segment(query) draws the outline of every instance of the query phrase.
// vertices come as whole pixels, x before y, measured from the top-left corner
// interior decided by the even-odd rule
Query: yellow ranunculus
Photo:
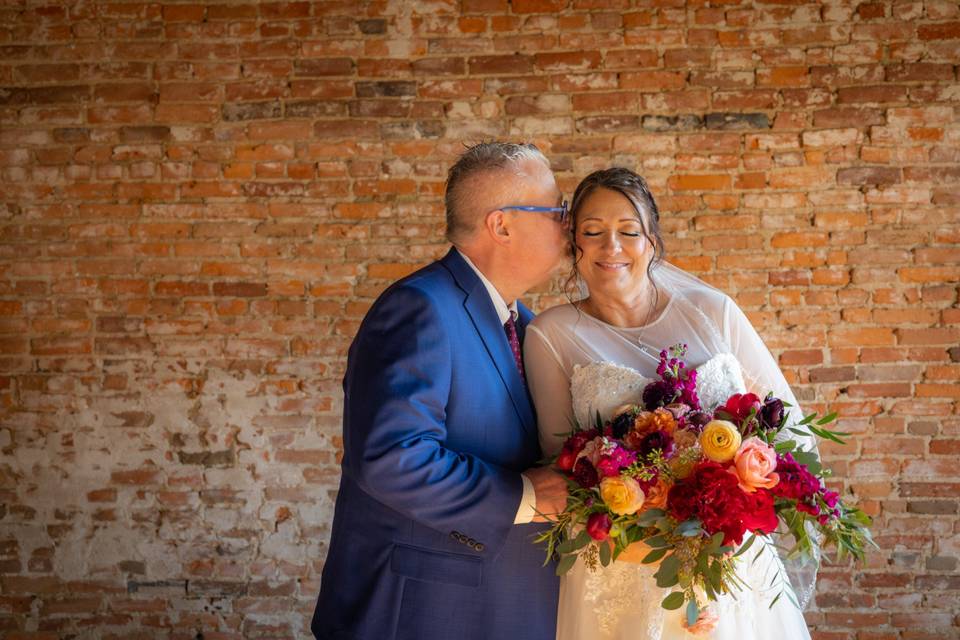
[[[709,459],[716,462],[724,463],[733,459],[741,444],[741,436],[736,426],[731,422],[724,420],[712,420],[706,424],[700,436],[700,442],[704,455]]]
[[[630,515],[635,513],[643,506],[645,495],[639,484],[634,478],[627,476],[605,477],[600,484],[601,497],[610,510],[619,515]]]

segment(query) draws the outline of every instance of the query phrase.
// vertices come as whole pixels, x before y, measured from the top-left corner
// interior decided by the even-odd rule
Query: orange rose
[[[738,478],[740,487],[744,492],[752,493],[761,488],[769,489],[779,484],[779,476],[775,471],[777,464],[775,449],[755,436],[744,441],[734,457],[735,474]]]
[[[632,432],[637,434],[641,437],[656,429],[653,424],[654,413],[647,411],[639,411],[635,417]]]
[[[672,435],[677,426],[676,420],[672,412],[664,408],[657,408],[653,413],[652,426],[654,427],[650,430],[662,430]]]
[[[661,509],[666,506],[668,493],[671,485],[665,481],[661,476],[655,484],[648,488],[645,493],[646,497],[643,507],[644,510],[651,508]]]

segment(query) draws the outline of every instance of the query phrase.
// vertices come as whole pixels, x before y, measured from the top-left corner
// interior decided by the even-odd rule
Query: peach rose
[[[604,440],[603,438],[598,436],[588,442],[577,456],[577,461],[581,458],[586,458],[594,466],[596,466],[603,452]]]
[[[740,487],[744,492],[751,493],[760,488],[769,489],[777,485],[779,481],[779,476],[775,471],[777,464],[775,449],[755,436],[744,441],[734,457],[735,474],[738,478]]]
[[[686,615],[682,615],[682,627],[690,633],[694,635],[705,635],[713,631],[716,627],[719,621],[719,615],[709,608],[705,608],[700,610],[698,617],[694,624],[688,626],[686,619]]]

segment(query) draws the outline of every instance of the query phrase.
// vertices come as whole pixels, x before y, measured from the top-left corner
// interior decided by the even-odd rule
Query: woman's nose
[[[619,242],[617,237],[615,233],[609,233],[604,235],[602,247],[605,249],[619,249]]]

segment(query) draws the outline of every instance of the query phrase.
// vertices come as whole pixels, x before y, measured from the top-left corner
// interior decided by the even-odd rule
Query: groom
[[[369,311],[350,349],[344,384],[344,458],[330,544],[311,628],[316,638],[327,640],[480,640],[520,637],[531,640],[553,640],[559,582],[531,537],[545,528],[538,513],[556,513],[566,505],[566,481],[549,469],[532,467],[540,457],[536,423],[526,387],[519,345],[533,313],[515,301],[529,289],[549,278],[566,249],[566,209],[546,158],[532,145],[485,143],[469,148],[450,170],[446,188],[447,236],[455,247],[443,258],[388,288]]]

